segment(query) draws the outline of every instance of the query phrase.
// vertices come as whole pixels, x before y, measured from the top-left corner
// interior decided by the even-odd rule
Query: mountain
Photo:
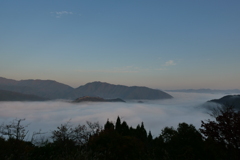
[[[231,105],[239,109],[240,109],[240,95],[229,95],[225,96],[219,99],[214,99],[209,101],[209,102],[213,102],[224,105]]]
[[[34,95],[40,97],[48,99],[75,99],[79,97],[87,96],[96,97],[101,97],[105,99],[113,99],[117,98],[126,99],[149,99],[147,100],[156,99],[164,99],[173,98],[172,96],[160,90],[143,87],[134,86],[130,87],[121,85],[115,85],[107,83],[99,82],[94,82],[88,83],[75,89],[67,85],[51,80],[22,80],[18,81],[1,77],[0,78],[0,90],[4,90],[26,94]]]
[[[125,101],[119,98],[113,99],[105,99],[98,97],[93,97],[85,96],[83,97],[78,98],[72,102],[75,102],[73,103],[86,102],[125,102]]]
[[[91,82],[77,88],[76,88],[73,96],[86,96],[101,97],[110,99],[114,98],[129,99],[147,99],[151,100],[156,99],[164,99],[173,98],[172,96],[162,91],[155,89],[151,89],[146,87],[142,87],[134,86],[130,87],[121,85],[115,85],[107,83],[99,82]]]
[[[225,90],[220,90],[204,89],[181,89],[179,90],[167,90],[165,91],[172,92],[179,92],[194,93],[209,93],[213,94],[218,93],[230,94],[235,93],[240,93],[240,90],[239,89]]]
[[[1,90],[0,91],[0,101],[41,101],[48,100],[48,99],[40,97],[33,95],[23,94],[16,92]]]
[[[5,90],[27,94],[35,95],[41,97],[49,99],[63,99],[70,98],[72,98],[67,95],[74,91],[74,88],[71,87],[67,85],[51,80],[22,80],[18,81],[4,78],[0,77],[0,88],[1,90]]]

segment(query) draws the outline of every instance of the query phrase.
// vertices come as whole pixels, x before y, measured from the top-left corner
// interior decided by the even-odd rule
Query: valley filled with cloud
[[[185,122],[194,125],[198,130],[201,124],[201,120],[211,119],[211,117],[208,110],[203,107],[204,103],[209,100],[222,97],[222,94],[189,93],[168,92],[175,97],[173,99],[159,100],[143,100],[143,104],[136,101],[128,101],[125,103],[101,102],[94,102],[72,103],[65,101],[26,102],[0,102],[0,123],[8,124],[17,118],[26,119],[25,121],[22,121],[23,125],[28,125],[25,130],[29,130],[29,137],[35,131],[41,131],[47,133],[43,136],[47,137],[51,135],[51,131],[55,130],[59,126],[68,122],[72,125],[75,126],[79,124],[84,124],[88,121],[93,122],[99,122],[103,127],[107,120],[114,122],[118,115],[122,120],[127,122],[129,126],[135,127],[143,122],[147,130],[152,132],[153,136],[158,136],[163,128],[167,126],[177,127],[178,123]]]

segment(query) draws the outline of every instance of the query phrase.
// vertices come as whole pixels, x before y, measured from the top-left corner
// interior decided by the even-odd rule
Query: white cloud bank
[[[29,124],[28,129],[31,133],[40,129],[44,132],[49,132],[45,135],[49,136],[51,131],[55,130],[57,126],[65,123],[71,119],[71,123],[74,125],[81,124],[85,124],[86,121],[94,122],[98,122],[103,126],[108,119],[114,123],[118,115],[130,125],[134,127],[144,121],[145,128],[153,133],[154,136],[158,136],[163,128],[166,126],[172,126],[176,127],[179,123],[184,122],[194,124],[198,130],[201,124],[201,120],[209,119],[210,117],[205,110],[199,107],[199,105],[213,98],[219,98],[223,95],[204,94],[182,93],[170,93],[175,97],[175,99],[151,101],[144,101],[144,103],[139,103],[132,101],[125,103],[83,103],[75,104],[57,101],[47,102],[0,102],[0,123],[4,123],[7,124],[16,118],[25,118],[24,124]]]

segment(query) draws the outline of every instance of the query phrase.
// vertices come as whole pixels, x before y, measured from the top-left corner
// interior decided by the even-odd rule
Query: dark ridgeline
[[[17,92],[25,94],[29,94],[34,95],[45,98],[50,99],[62,99],[71,98],[66,96],[75,89],[69,86],[55,81],[49,80],[23,80],[17,81],[0,77],[0,89],[5,90]]]
[[[126,99],[147,99],[151,100],[158,99],[164,99],[173,98],[172,96],[160,90],[143,87],[134,86],[130,87],[121,85],[115,85],[107,83],[97,82],[88,83],[75,89],[69,86],[55,81],[49,80],[22,80],[18,81],[4,78],[0,77],[0,89],[9,91],[18,92],[23,94],[27,94],[34,95],[48,99],[74,99],[85,96],[97,97],[101,97],[105,99],[113,99],[117,98]]]
[[[213,102],[223,105],[229,105],[233,106],[237,109],[240,110],[240,95],[229,95],[225,96],[219,99],[214,99],[207,102]]]
[[[48,100],[50,99],[43,98],[38,96],[26,94],[24,94],[16,92],[1,90],[0,91],[0,101],[43,101]]]
[[[223,90],[219,90],[205,89],[181,89],[179,90],[167,90],[165,91],[172,92],[179,92],[194,93],[209,93],[213,94],[220,93],[227,94],[236,93],[240,93],[240,90],[238,89]]]
[[[74,103],[85,102],[125,102],[125,101],[119,98],[113,99],[106,99],[99,97],[95,97],[86,96],[78,98],[73,101]]]
[[[172,96],[162,91],[155,89],[151,89],[146,87],[142,87],[134,86],[130,87],[121,85],[115,85],[107,83],[99,82],[91,82],[93,83],[88,83],[75,89],[75,95],[73,96],[82,96],[86,95],[91,96],[97,96],[105,98],[118,98],[116,97],[123,99],[148,99],[152,100],[157,99],[164,99],[173,98]]]

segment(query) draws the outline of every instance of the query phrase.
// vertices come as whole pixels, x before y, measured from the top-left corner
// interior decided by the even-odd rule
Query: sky
[[[51,79],[75,87],[94,81],[100,81],[115,84],[144,86],[162,89],[197,89],[201,88],[220,89],[240,89],[240,62],[240,19],[239,0],[173,0],[169,1],[163,0],[123,0],[119,1],[113,0],[45,0],[37,1],[29,0],[0,0],[0,77],[19,80],[26,79]]]

